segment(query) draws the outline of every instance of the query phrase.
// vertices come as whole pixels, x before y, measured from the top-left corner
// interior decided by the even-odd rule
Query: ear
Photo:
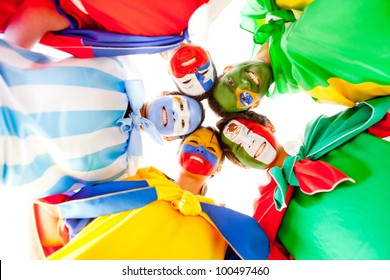
[[[243,164],[237,160],[238,161],[233,162],[234,164],[241,167],[245,169],[251,169],[249,167]]]
[[[178,136],[163,136],[163,139],[167,141],[171,141],[175,140],[179,138]]]
[[[234,67],[235,65],[236,64],[231,64],[227,66],[223,69],[223,74],[224,74]]]
[[[260,99],[255,102],[253,104],[251,108],[253,109],[258,107],[261,101],[261,99]]]
[[[276,130],[273,124],[269,121],[268,123],[267,121],[266,127],[273,133],[275,133]]]
[[[218,174],[221,170],[222,169],[222,165],[220,162],[217,167],[213,172],[212,175]]]
[[[168,51],[163,51],[165,52],[161,52],[160,54],[164,59],[168,59]]]

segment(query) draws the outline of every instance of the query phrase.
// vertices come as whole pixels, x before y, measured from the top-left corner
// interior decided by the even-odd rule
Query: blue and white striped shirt
[[[124,116],[128,103],[124,82],[124,70],[119,60],[112,58],[79,59],[71,58],[56,60],[44,55],[25,50],[13,48],[0,39],[0,186],[16,187],[37,196],[61,193],[78,187],[78,183],[86,184],[119,179],[127,176],[128,166],[126,151],[127,147],[128,135],[121,133],[117,121]]]

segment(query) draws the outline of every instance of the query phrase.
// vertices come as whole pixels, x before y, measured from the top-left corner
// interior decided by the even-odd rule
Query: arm
[[[272,64],[269,52],[269,44],[270,43],[266,42],[264,43],[263,43],[259,51],[254,57],[254,59],[260,60],[265,62],[271,66],[272,66]]]
[[[20,6],[18,10],[12,18],[4,32],[4,36],[5,40],[12,44],[23,48],[30,49],[41,39],[46,32],[51,31],[56,31],[64,29],[70,26],[70,25],[66,17],[58,13],[53,2],[49,0],[38,1],[30,0],[28,1],[24,1]]]

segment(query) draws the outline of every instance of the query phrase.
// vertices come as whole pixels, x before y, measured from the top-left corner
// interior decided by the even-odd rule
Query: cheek
[[[240,151],[240,152],[236,154],[237,160],[238,158],[240,162],[247,166],[251,168],[261,169],[265,169],[267,166],[266,164],[261,161],[255,159],[243,150]]]

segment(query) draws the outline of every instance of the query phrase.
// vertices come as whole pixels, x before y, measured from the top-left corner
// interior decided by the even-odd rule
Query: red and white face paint
[[[254,121],[238,118],[230,121],[224,128],[222,134],[222,141],[229,146],[232,151],[239,161],[245,165],[254,168],[264,169],[275,160],[276,154],[276,141],[272,132],[262,125]]]

